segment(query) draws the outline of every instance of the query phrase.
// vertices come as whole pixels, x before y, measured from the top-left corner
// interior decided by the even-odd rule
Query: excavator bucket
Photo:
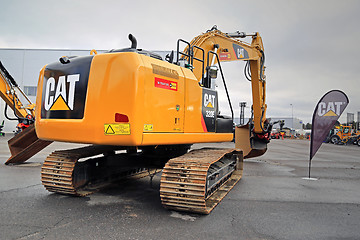
[[[36,134],[35,129],[35,124],[31,124],[28,128],[25,129],[21,132],[16,135],[8,141],[8,145],[10,150],[11,156],[5,163],[6,165],[11,164],[22,163],[24,162],[49,145],[53,142],[39,139]]]
[[[244,155],[244,158],[250,158],[260,156],[264,154],[266,152],[267,148],[267,144],[257,141],[250,137],[250,129],[249,124],[245,124],[247,125],[237,126],[235,128],[235,147],[242,150]]]

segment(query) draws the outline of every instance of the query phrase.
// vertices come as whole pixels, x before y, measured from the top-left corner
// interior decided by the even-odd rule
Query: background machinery
[[[360,137],[360,133],[358,132],[353,132],[352,127],[352,126],[341,125],[331,130],[328,138],[331,143],[336,144],[347,144],[352,143],[357,144],[360,146],[359,142],[358,144]]]
[[[279,123],[279,129],[273,129],[271,133],[271,139],[278,139],[283,138],[284,134],[283,129],[284,123],[285,125],[285,120],[278,120],[280,121],[273,122],[272,125],[274,125],[278,123]]]
[[[0,61],[0,96],[5,102],[5,110],[4,114],[7,119],[18,121],[16,135],[7,142],[10,150],[11,156],[6,162],[6,164],[15,163],[20,163],[24,162],[35,154],[40,151],[51,143],[51,141],[45,141],[37,138],[34,125],[35,117],[35,106],[21,89],[13,78]],[[9,117],[7,111],[8,107],[12,108],[14,117]],[[1,128],[2,129],[4,123],[3,121]]]
[[[92,144],[88,147],[54,152],[47,157],[42,168],[42,182],[46,189],[52,192],[81,196],[89,194],[113,181],[131,177],[139,177],[159,169],[163,169],[160,187],[161,203],[167,208],[208,214],[231,189],[242,176],[242,158],[258,156],[265,153],[272,126],[266,118],[264,61],[265,57],[261,38],[258,33],[246,34],[242,32],[224,33],[215,27],[196,37],[190,42],[179,39],[177,43],[177,52],[169,54],[164,61],[158,54],[137,48],[137,40],[130,34],[131,48],[115,49],[103,54],[94,54],[82,57],[61,57],[59,61],[45,66],[40,72],[37,95],[36,132],[40,139],[48,141],[57,141]],[[220,62],[236,60],[247,61],[245,72],[251,82],[253,99],[253,117],[247,124],[236,128],[236,149],[201,149],[188,152],[192,144],[231,141],[233,137],[233,121],[234,115]],[[218,93],[213,87],[213,81],[220,72],[231,111],[231,116],[221,115],[219,110]],[[237,39],[252,36],[252,43],[247,43]],[[185,49],[181,51],[180,46],[185,44]]]

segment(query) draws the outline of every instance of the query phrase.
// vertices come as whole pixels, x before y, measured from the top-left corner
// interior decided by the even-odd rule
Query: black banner
[[[309,176],[310,177],[311,160],[316,153],[327,136],[329,132],[341,115],[345,109],[349,102],[349,100],[345,93],[339,90],[332,90],[325,94],[320,100],[316,106],[313,114],[312,123],[311,139],[310,148]]]

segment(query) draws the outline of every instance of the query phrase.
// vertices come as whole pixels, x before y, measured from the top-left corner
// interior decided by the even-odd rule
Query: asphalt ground
[[[242,179],[214,210],[208,215],[191,214],[164,209],[161,205],[159,194],[160,174],[156,175],[151,183],[149,177],[121,184],[117,184],[86,197],[73,197],[50,193],[43,188],[40,179],[40,170],[42,162],[48,154],[55,150],[78,147],[74,144],[54,143],[24,164],[6,167],[4,163],[10,155],[7,146],[8,137],[2,137],[0,143],[0,239],[218,239],[349,239],[360,239],[360,146],[343,146],[324,144],[313,159],[311,176],[319,180],[304,180],[308,175],[309,141],[303,140],[272,140],[267,153],[260,157],[249,159],[244,162],[244,175]],[[234,148],[234,143],[220,143],[218,144],[195,144],[194,149],[206,146]]]

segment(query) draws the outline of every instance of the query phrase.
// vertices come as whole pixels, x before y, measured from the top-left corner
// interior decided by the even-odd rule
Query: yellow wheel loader
[[[339,130],[337,132],[329,137],[330,140],[329,141],[334,144],[341,144],[339,145],[346,144],[350,144],[355,143],[353,144],[358,144],[358,140],[360,137],[360,132],[352,131],[352,126],[340,125],[337,130]]]
[[[155,53],[137,48],[137,40],[130,34],[131,48],[117,49],[101,54],[92,51],[92,55],[80,57],[64,56],[57,62],[44,66],[40,73],[37,93],[35,127],[38,137],[43,140],[91,144],[87,147],[54,152],[47,157],[42,167],[41,174],[42,182],[46,189],[53,192],[81,196],[89,194],[114,181],[131,177],[141,177],[158,169],[163,169],[161,178],[160,193],[162,203],[166,208],[207,214],[218,204],[242,176],[242,164],[243,158],[258,156],[265,153],[271,130],[271,123],[266,119],[264,49],[259,33],[246,34],[242,32],[224,33],[214,28],[196,37],[190,42],[180,39],[177,43],[177,51],[170,54],[164,59]],[[236,128],[236,149],[212,149],[206,148],[187,152],[194,143],[232,142],[234,117],[221,62],[241,60],[247,62],[245,72],[251,82],[253,101],[252,110],[253,116],[247,125]],[[213,86],[213,81],[217,76],[223,82],[231,112],[230,116],[220,115],[218,93]],[[251,44],[238,40],[238,38],[252,37]]]

